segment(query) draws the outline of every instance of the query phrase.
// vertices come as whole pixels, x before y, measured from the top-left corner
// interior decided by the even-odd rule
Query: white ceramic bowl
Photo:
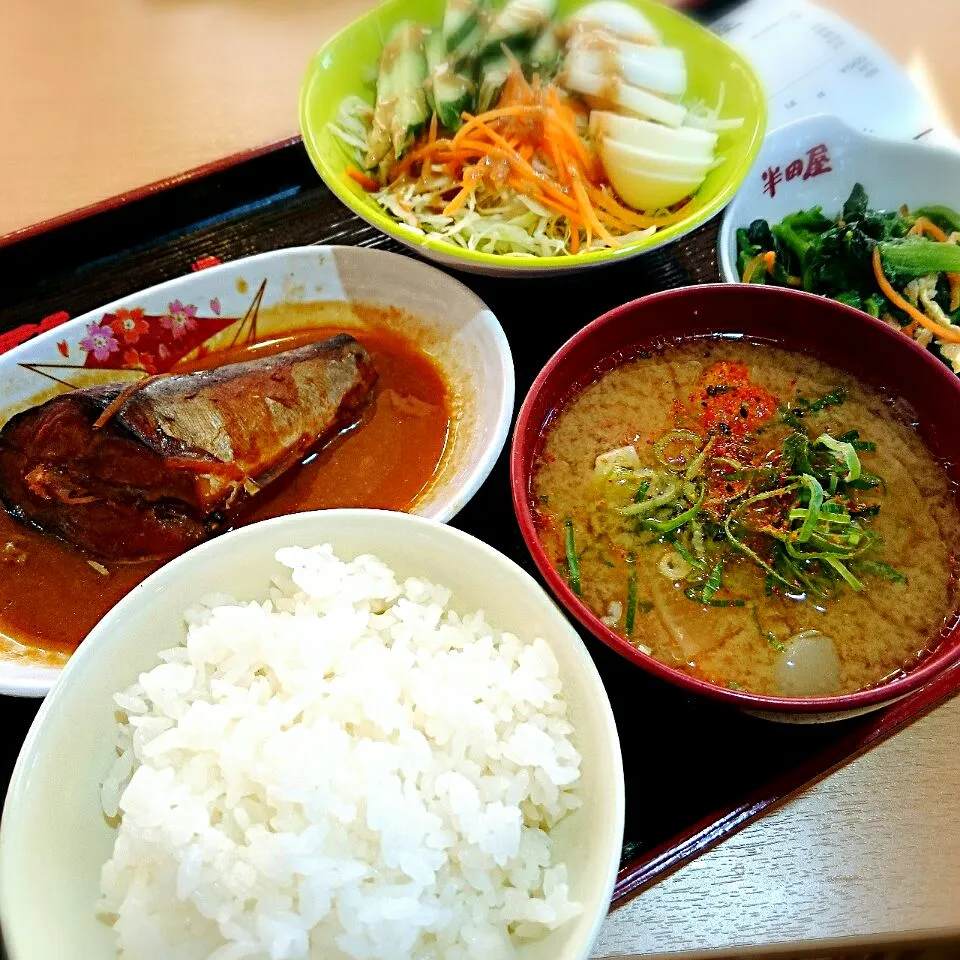
[[[309,303],[337,301],[398,308],[405,313],[387,322],[413,339],[436,360],[455,396],[452,438],[434,482],[416,503],[413,512],[442,521],[450,520],[471,499],[492,469],[505,442],[514,409],[514,369],[507,338],[492,311],[463,284],[430,266],[404,256],[362,248],[313,246],[287,249],[251,257],[188,275],[117,300],[41,335],[0,356],[0,424],[19,411],[69,388],[51,377],[82,387],[138,376],[128,370],[139,362],[129,351],[145,353],[144,342],[162,371],[162,351],[169,349],[168,362],[190,342],[229,343],[237,333],[246,334],[255,322],[258,337],[311,325]],[[38,656],[0,631],[0,695],[43,696],[62,670],[62,658]],[[97,354],[83,346],[91,328],[100,329],[104,315],[141,308],[151,324],[149,335],[130,345],[118,335]],[[192,313],[193,327],[177,335],[160,321],[175,302]],[[275,312],[280,304],[296,304],[296,316]]]
[[[960,210],[960,154],[952,148],[919,142],[880,139],[854,130],[836,117],[822,115],[803,119],[771,131],[742,187],[725,212],[719,235],[718,262],[726,282],[739,282],[737,268],[736,230],[759,218],[774,223],[793,212],[819,205],[828,217],[838,214],[856,182],[864,184],[872,209],[896,209],[905,203],[912,208],[930,204],[944,204]],[[811,169],[810,151],[825,147],[828,171],[804,177]],[[799,160],[802,172],[787,179],[789,168]],[[770,194],[769,182],[779,173],[780,178]]]
[[[114,833],[99,809],[99,788],[113,761],[115,720],[112,696],[156,663],[157,652],[183,639],[183,610],[209,592],[227,590],[239,599],[263,598],[278,567],[273,555],[281,545],[331,542],[341,558],[371,551],[405,576],[417,575],[451,587],[454,607],[462,612],[483,608],[491,624],[530,640],[539,635],[548,641],[557,657],[582,764],[581,807],[558,825],[553,834],[558,855],[570,868],[572,895],[583,903],[583,914],[542,941],[522,948],[524,960],[584,960],[607,911],[620,857],[624,816],[624,786],[619,740],[606,690],[579,635],[535,581],[515,564],[484,543],[444,524],[403,514],[364,510],[332,510],[288,516],[252,525],[199,546],[165,566],[126,596],[97,626],[71,660],[35,719],[15,767],[0,826],[0,922],[10,960],[116,960],[112,931],[94,917],[101,865],[110,857]]]

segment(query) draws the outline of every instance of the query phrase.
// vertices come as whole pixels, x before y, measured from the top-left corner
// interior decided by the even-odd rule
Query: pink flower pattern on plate
[[[197,308],[192,304],[184,305],[178,299],[168,304],[168,313],[161,318],[161,325],[165,328],[170,330],[175,339],[184,335],[186,331],[196,329],[196,317]]]
[[[102,326],[95,321],[87,327],[87,336],[80,341],[80,348],[88,353],[92,353],[97,361],[104,361],[113,353],[119,351],[119,344],[112,329],[108,326]]]

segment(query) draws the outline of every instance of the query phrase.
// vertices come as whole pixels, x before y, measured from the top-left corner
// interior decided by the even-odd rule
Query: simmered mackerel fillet
[[[129,559],[179,553],[223,528],[231,511],[272,482],[306,454],[358,419],[378,377],[367,352],[353,337],[342,335],[275,355],[198,372],[160,377],[139,385],[113,384],[63,394],[13,417],[0,432],[0,495],[15,514],[104,558]]]

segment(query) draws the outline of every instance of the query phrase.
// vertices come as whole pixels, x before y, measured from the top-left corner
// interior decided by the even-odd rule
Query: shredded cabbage
[[[356,153],[355,159],[359,160],[359,155],[366,150],[372,118],[374,114],[374,110],[368,103],[358,96],[352,96],[347,98],[341,103],[336,121],[329,124],[328,129],[339,141],[347,147],[352,148]]]
[[[720,132],[740,128],[744,122],[743,117],[737,118],[719,119],[725,98],[725,83],[721,82],[719,88],[718,101],[715,107],[711,108],[702,100],[695,101],[689,105],[687,115],[684,121],[684,125],[713,132]]]

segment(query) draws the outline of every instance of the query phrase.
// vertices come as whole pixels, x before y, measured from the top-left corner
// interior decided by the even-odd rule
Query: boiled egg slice
[[[696,191],[702,183],[705,173],[698,172],[694,173],[658,172],[642,165],[638,166],[623,162],[623,155],[615,148],[611,153],[611,140],[601,143],[600,152],[606,174],[615,191],[626,204],[639,211],[652,211],[672,206]]]
[[[619,0],[594,0],[578,10],[567,19],[566,26],[571,33],[588,30],[603,29],[616,36],[632,42],[651,43],[657,44],[661,42],[660,33],[648,19],[636,8]]]
[[[713,163],[713,157],[702,157],[688,158],[656,152],[627,144],[611,139],[606,139],[601,142],[600,150],[605,168],[609,169],[610,165],[648,173],[697,178],[702,182]]]
[[[689,127],[671,128],[642,119],[602,110],[593,110],[589,119],[589,133],[597,142],[606,139],[615,140],[627,145],[685,159],[713,159],[718,139],[717,134]]]
[[[601,105],[612,105],[635,115],[662,123],[670,127],[677,128],[683,124],[687,111],[685,107],[642,88],[629,84],[617,76],[606,75],[588,70],[577,63],[576,57],[571,57],[565,69],[563,83],[569,89],[600,102]]]
[[[687,89],[687,73],[682,52],[675,48],[642,46],[591,33],[583,36],[571,44],[568,61],[570,68],[599,75],[616,77],[634,86],[641,87],[653,92],[673,96],[681,96]]]

